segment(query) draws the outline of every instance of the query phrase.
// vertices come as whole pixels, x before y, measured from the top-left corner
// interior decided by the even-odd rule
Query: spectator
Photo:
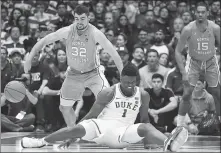
[[[177,1],[175,0],[169,0],[168,3],[167,8],[169,12],[169,15],[170,19],[175,19],[177,16]]]
[[[116,5],[112,5],[111,8],[111,12],[113,13],[114,21],[118,21],[116,20],[118,19],[120,15],[120,11],[117,7]]]
[[[220,6],[220,1],[218,0],[213,0],[211,4],[211,10],[208,12],[210,13],[208,19],[214,21],[215,21],[219,15],[218,12],[219,14]]]
[[[165,39],[165,31],[164,33],[163,29],[160,29],[156,31],[155,36],[155,42],[153,46],[149,48],[151,49],[155,49],[158,53],[159,55],[163,53],[165,53],[169,55],[169,61],[173,61],[172,60],[174,56],[174,51],[170,46],[166,45],[164,41]]]
[[[6,85],[16,77],[14,75],[13,77],[12,69],[12,65],[8,59],[8,52],[6,47],[2,46],[1,47],[1,92],[3,92]]]
[[[127,65],[129,61],[129,53],[127,49],[128,48],[122,47],[118,47],[120,48],[117,48],[118,53],[120,56],[123,63],[123,66]]]
[[[175,95],[177,100],[178,100],[179,103],[183,94],[182,76],[182,75],[177,65],[178,64],[175,64],[175,68],[173,68],[169,73],[168,71],[168,76],[166,80],[166,88],[167,88],[174,92]],[[183,54],[182,53],[183,64],[186,65],[186,56]]]
[[[95,7],[95,15],[98,25],[97,25],[99,29],[104,28],[104,14],[105,16],[104,4],[100,2],[98,2]]]
[[[29,17],[29,22],[30,24],[34,24],[47,25],[50,20],[52,19],[52,15],[51,15],[47,13],[45,13],[47,3],[46,5],[46,2],[42,2],[44,1],[40,2],[37,2],[36,5],[36,13],[34,13],[34,15]]]
[[[13,28],[12,26],[9,32],[10,33],[10,37],[4,45],[6,48],[7,46],[8,54],[9,55],[10,55],[12,50],[16,49],[20,51],[20,53],[24,56],[26,53],[25,48],[24,50],[23,40],[21,40],[20,30],[19,27],[15,26]]]
[[[140,47],[139,46],[144,48],[144,52],[146,53],[148,49],[149,50],[151,46],[150,41],[149,39],[148,41],[148,31],[145,29],[141,29],[138,34],[138,39],[136,40],[138,40],[136,44],[135,43],[134,48]]]
[[[34,106],[37,102],[37,98],[28,91],[28,89],[26,89],[26,95],[24,99],[21,102],[17,103],[12,103],[6,100],[6,97],[3,95],[1,98],[1,107],[5,105],[8,105],[9,111],[8,110],[8,115],[5,115],[1,114],[1,121],[2,131],[13,132],[32,132],[34,129],[33,123],[34,123],[35,118],[34,114],[31,113],[31,107],[32,103]],[[25,83],[26,85],[30,84],[30,79],[29,75],[24,74],[23,77],[28,78]],[[21,117],[21,118],[19,117],[20,115]]]
[[[63,2],[58,2],[57,7],[56,5],[57,12],[56,16],[53,18],[51,19],[53,20],[49,21],[57,26],[57,29],[59,29],[63,27],[68,26],[72,23],[74,19],[73,20],[73,15],[69,12],[67,10],[67,4],[66,4]]]
[[[169,58],[168,54],[164,53],[163,53],[159,55],[159,64],[160,64],[165,67],[168,68],[168,61],[169,63],[168,58]]]
[[[206,127],[208,128],[204,129],[203,129],[200,125],[204,118],[209,115],[212,114],[216,115],[215,114],[216,110],[215,105],[215,103],[212,95],[208,93],[205,89],[206,87],[206,83],[203,77],[201,75],[193,91],[191,101],[191,105],[189,110],[188,115],[190,119],[189,121],[187,120],[188,125],[188,129],[191,134],[208,135],[212,135],[217,134],[218,130],[219,131],[217,123],[214,122],[209,124],[211,124],[212,125],[208,127],[208,124]],[[204,125],[206,124],[204,123],[203,123]]]
[[[114,45],[116,45],[115,35],[114,30],[110,29],[106,29],[105,31],[105,35],[110,42]]]
[[[124,14],[126,10],[126,8],[124,6],[124,0],[115,0],[115,4],[119,10],[120,14]]]
[[[145,15],[148,9],[148,5],[147,2],[142,0],[143,1],[140,1],[138,5],[139,7],[139,14],[136,15],[135,20],[136,27],[141,28],[143,28],[144,27],[146,23],[145,22]]]
[[[97,27],[97,20],[95,16],[95,13],[92,11],[90,11],[89,14],[90,21],[89,22],[96,27]]]
[[[5,6],[1,5],[1,30],[3,31],[4,30],[5,31],[7,27],[8,23],[8,10]]]
[[[9,18],[8,25],[10,27],[16,26],[16,22],[19,16],[21,16],[23,14],[22,10],[18,8],[14,8],[11,13]],[[9,30],[8,28],[7,30]]]
[[[110,55],[102,49],[100,52],[100,61],[101,65],[102,65],[106,68],[108,66],[110,58]]]
[[[153,88],[145,88],[145,89],[149,94],[151,98],[150,99],[149,108],[148,112],[150,115],[150,122],[153,126],[159,130],[164,133],[167,132],[171,132],[175,127],[175,125],[173,123],[174,119],[178,112],[178,109],[176,109],[178,105],[174,95],[172,91],[164,88],[161,86],[163,86],[164,78],[162,75],[155,73],[152,77],[152,82]]]
[[[117,29],[117,27],[115,22],[114,21],[112,12],[106,12],[105,15],[105,20],[104,18],[105,25],[105,29],[112,29],[116,35]]]
[[[61,50],[58,50],[56,54],[55,61],[49,61],[49,67],[51,68],[52,72],[52,73],[49,80],[47,85],[43,88],[42,94],[44,95],[44,102],[46,110],[49,109],[53,110],[49,112],[47,110],[45,113],[45,117],[47,121],[47,124],[45,128],[46,131],[54,131],[60,129],[65,123],[63,119],[63,117],[59,109],[60,101],[59,91],[65,78],[65,73],[67,69],[67,58],[66,53],[65,51],[60,49]]]
[[[19,27],[21,34],[21,36],[28,36],[29,34],[28,19],[27,20],[26,16],[22,15],[18,17],[16,21],[17,24],[15,24]]]
[[[155,24],[158,30],[159,29],[163,29],[164,32],[165,30],[165,34],[168,34],[169,32],[169,12],[167,8],[165,7],[161,8],[160,7],[159,14],[159,18],[156,19]]]
[[[153,49],[150,49],[147,53],[147,65],[139,69],[140,79],[141,77],[140,85],[141,87],[146,88],[152,88],[152,78],[153,74],[158,73],[165,77],[166,78],[168,71],[168,69],[163,66],[159,64],[159,55],[157,51]],[[163,84],[163,88],[165,85],[165,81]]]
[[[175,18],[172,29],[171,30],[171,31],[173,35],[173,36],[169,44],[167,45],[169,46],[175,50],[177,44],[179,39],[180,39],[181,32],[184,26],[184,20],[183,22],[182,18],[178,18],[180,17],[176,18]]]
[[[10,57],[12,62],[12,73],[13,73],[15,78],[20,78],[24,72],[24,69],[22,61],[22,54],[17,50],[12,50]]]
[[[193,19],[191,12],[187,11],[183,12],[183,13],[181,17],[183,20],[185,26],[189,24]]]
[[[144,48],[140,47],[138,47],[134,49],[133,54],[133,58],[131,62],[132,63],[136,66],[137,66],[138,70],[139,69],[145,66],[147,64],[144,62],[145,56]]]
[[[36,117],[36,132],[42,132],[44,131],[45,117],[44,111],[43,100],[42,92],[45,86],[48,82],[49,77],[50,73],[50,69],[45,65],[39,61],[40,53],[37,53],[34,57],[32,61],[32,66],[30,72],[32,76],[32,84],[30,84],[30,92],[38,95],[38,102],[34,108],[34,110]]]
[[[180,0],[182,1],[178,1],[178,8],[177,9],[178,17],[182,17],[181,16],[185,11],[187,11],[187,4],[186,0]]]
[[[154,22],[155,21],[154,18],[154,12],[152,10],[148,10],[145,15],[146,24],[145,29],[148,30],[148,33],[151,33],[156,31],[157,29],[157,28]]]
[[[159,10],[160,12],[160,7],[156,5],[153,9],[154,13],[155,19],[158,19],[160,15]]]
[[[120,33],[117,37],[116,43],[116,47],[125,47],[127,43],[127,37],[124,33]]]
[[[118,26],[117,33],[118,34],[121,32],[125,33],[129,38],[130,34],[131,36],[132,28],[129,23],[128,19],[126,15],[120,15],[117,21],[117,26],[118,24],[117,28]]]

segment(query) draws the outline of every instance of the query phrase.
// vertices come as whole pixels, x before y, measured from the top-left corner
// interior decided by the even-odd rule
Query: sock
[[[177,126],[185,126],[185,116],[182,116],[178,114],[177,121]]]
[[[49,143],[45,141],[45,137],[40,140],[42,141],[44,145],[48,145]]]

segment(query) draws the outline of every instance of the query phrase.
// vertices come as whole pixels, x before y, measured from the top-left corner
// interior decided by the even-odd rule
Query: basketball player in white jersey
[[[103,73],[100,73],[99,66],[100,66],[99,55],[97,49],[97,45],[100,44],[112,57],[119,71],[121,72],[123,65],[120,57],[117,52],[113,46],[103,33],[95,27],[89,23],[89,11],[87,7],[82,5],[78,5],[73,12],[75,12],[74,16],[75,20],[74,23],[69,26],[60,29],[55,32],[48,35],[43,38],[39,41],[35,45],[30,53],[29,57],[24,65],[24,69],[27,74],[31,67],[31,61],[34,57],[35,53],[42,49],[46,45],[52,43],[58,40],[66,39],[66,44],[67,62],[69,66],[67,72],[67,76],[61,88],[60,99],[60,108],[66,123],[68,127],[75,123],[76,119],[75,114],[73,108],[74,103],[82,98],[84,90],[87,87],[97,96],[100,91],[105,87],[108,87],[109,85]]]
[[[186,141],[188,137],[188,133],[185,128],[181,128],[175,131],[168,137],[153,127],[149,122],[148,112],[149,106],[149,102],[150,98],[148,93],[142,89],[136,86],[137,78],[138,71],[135,65],[131,64],[127,64],[123,69],[121,75],[121,79],[120,83],[102,90],[93,106],[90,111],[85,117],[82,122],[72,127],[67,127],[59,130],[45,137],[40,139],[24,137],[21,141],[22,148],[37,148],[42,147],[48,144],[63,140],[80,138],[84,140],[91,141],[95,142],[99,144],[105,145],[111,148],[124,148],[131,144],[136,143],[142,140],[143,138],[148,139],[149,142],[163,146],[165,150],[177,151]],[[134,124],[134,122],[139,111],[141,115],[141,119],[142,123]],[[61,145],[68,147],[72,141],[71,140]]]
[[[218,63],[216,56],[215,43],[217,44],[218,50],[220,50],[220,27],[212,21],[208,20],[207,17],[209,15],[209,11],[207,5],[203,2],[199,2],[196,7],[196,20],[190,23],[184,27],[177,45],[175,53],[176,61],[181,72],[184,84],[184,92],[182,97],[183,101],[180,103],[177,121],[177,126],[184,126],[185,121],[185,116],[189,109],[190,105],[190,98],[191,100],[193,90],[198,80],[200,75],[204,75],[206,81],[208,85],[208,90],[213,96],[216,103],[216,112],[220,119],[220,81],[219,83],[220,73]],[[187,41],[188,44],[190,60],[189,67],[187,73],[184,67],[181,56],[183,50]]]

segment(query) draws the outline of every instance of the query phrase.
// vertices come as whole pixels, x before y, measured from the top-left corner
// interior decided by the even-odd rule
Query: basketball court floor
[[[144,149],[142,143],[140,143],[134,144],[127,148],[123,149],[109,149],[108,147],[99,145],[93,143],[81,141],[73,143],[67,150],[57,150],[56,147],[51,146],[47,146],[42,148],[24,148],[26,149],[21,148],[20,143],[19,143],[21,138],[25,136],[32,137],[36,137],[40,138],[45,136],[47,134],[39,133],[20,133],[12,132],[10,133],[2,133],[1,136],[1,152],[163,152],[162,148],[152,148],[154,147],[153,145],[151,149]],[[185,144],[179,151],[180,152],[220,152],[220,136],[190,136],[188,140]]]

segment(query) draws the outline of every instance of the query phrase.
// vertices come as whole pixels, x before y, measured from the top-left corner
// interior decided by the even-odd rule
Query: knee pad
[[[59,108],[59,110],[63,113],[65,113],[70,111],[72,111],[70,110],[74,108],[70,107],[60,105]]]

